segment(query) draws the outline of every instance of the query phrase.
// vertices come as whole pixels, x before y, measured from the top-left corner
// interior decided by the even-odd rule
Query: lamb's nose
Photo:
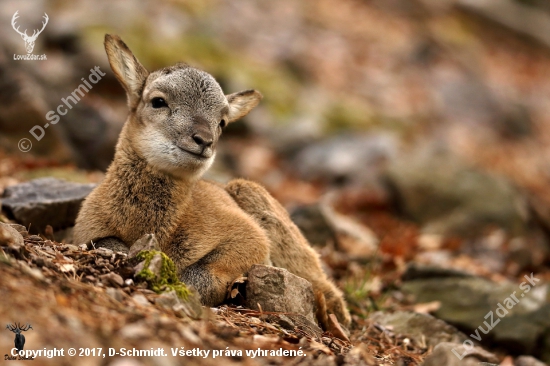
[[[213,141],[214,140],[210,137],[205,136],[199,133],[195,133],[192,137],[196,144],[198,145],[203,149],[204,149],[212,145]]]

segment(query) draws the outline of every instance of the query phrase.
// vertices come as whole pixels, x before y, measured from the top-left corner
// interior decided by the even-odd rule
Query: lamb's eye
[[[151,104],[153,108],[158,108],[167,107],[167,103],[166,102],[163,98],[157,97],[156,97],[151,100]]]
[[[224,128],[226,126],[226,122],[223,118],[220,122],[219,126],[222,128]]]

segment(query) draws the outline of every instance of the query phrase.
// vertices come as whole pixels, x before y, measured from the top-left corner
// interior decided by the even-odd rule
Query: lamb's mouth
[[[209,156],[206,156],[203,151],[203,153],[198,153],[190,151],[179,146],[177,146],[180,151],[184,151],[183,152],[193,156],[194,157],[201,160],[204,160],[209,158]]]

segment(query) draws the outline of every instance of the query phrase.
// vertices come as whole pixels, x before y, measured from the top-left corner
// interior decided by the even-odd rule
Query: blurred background
[[[99,182],[112,158],[117,137],[127,115],[125,94],[110,70],[103,48],[104,33],[118,33],[149,71],[182,61],[212,73],[227,93],[253,88],[263,92],[264,100],[249,116],[225,130],[216,161],[207,178],[224,182],[236,176],[260,181],[288,208],[297,223],[322,255],[328,272],[337,278],[356,314],[363,314],[378,306],[388,306],[405,300],[386,295],[412,263],[462,271],[498,281],[516,280],[528,272],[550,280],[548,265],[550,248],[550,2],[544,0],[419,0],[137,1],[77,0],[27,1],[3,0],[0,6],[0,189],[38,176],[54,176],[80,182]],[[28,134],[33,125],[45,125],[45,115],[74,90],[96,65],[107,75],[38,142]],[[11,18],[18,9],[21,29],[39,29],[45,12],[50,21],[37,39],[34,54],[47,54],[47,61],[13,60],[13,54],[26,54],[23,41],[11,26]],[[28,137],[34,145],[29,153],[19,152],[18,140]]]

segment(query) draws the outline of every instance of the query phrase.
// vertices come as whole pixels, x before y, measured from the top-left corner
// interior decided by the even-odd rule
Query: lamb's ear
[[[263,97],[261,93],[255,90],[246,90],[240,92],[234,93],[226,96],[229,103],[228,122],[232,122],[237,120],[243,117],[249,113],[252,109],[258,105],[260,101]]]
[[[130,107],[135,107],[139,101],[145,81],[149,73],[136,58],[128,47],[119,36],[106,34],[104,44],[110,65],[115,75],[126,91]]]

